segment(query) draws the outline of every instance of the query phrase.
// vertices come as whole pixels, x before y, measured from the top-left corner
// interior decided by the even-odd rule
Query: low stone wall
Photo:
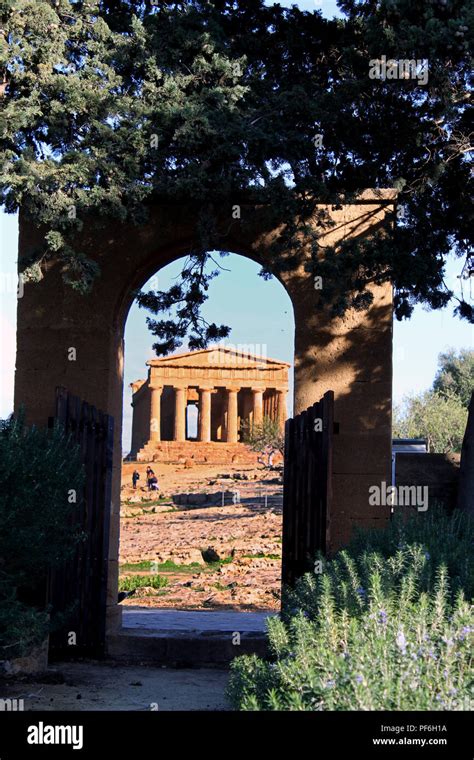
[[[396,458],[396,468],[395,475],[396,485],[419,486],[428,486],[429,501],[431,505],[435,500],[443,503],[446,508],[452,509],[456,506],[460,461],[460,454],[397,453]]]
[[[240,502],[240,494],[238,490],[228,491],[219,491],[211,493],[185,493],[173,494],[172,499],[174,504],[180,506],[186,506],[190,508],[194,507],[213,506],[223,506],[231,504],[235,504]]]

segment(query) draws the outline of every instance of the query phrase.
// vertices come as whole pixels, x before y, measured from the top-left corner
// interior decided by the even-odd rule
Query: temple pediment
[[[246,350],[245,346],[241,349],[224,346],[216,346],[212,348],[183,353],[161,358],[147,360],[147,365],[153,367],[167,367],[186,368],[205,367],[209,369],[234,368],[239,369],[281,369],[290,367],[289,363],[252,353]]]

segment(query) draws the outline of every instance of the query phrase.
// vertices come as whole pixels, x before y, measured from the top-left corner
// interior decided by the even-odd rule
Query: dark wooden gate
[[[285,432],[283,522],[282,567],[282,584],[293,586],[296,579],[305,573],[314,569],[315,556],[319,551],[325,554],[329,545],[332,468],[332,450],[334,395],[333,391],[328,391],[321,400],[300,414],[286,422]]]
[[[85,483],[83,493],[78,495],[76,508],[71,517],[71,526],[79,527],[85,535],[85,540],[79,544],[73,557],[49,575],[48,596],[53,615],[62,617],[61,626],[50,635],[50,658],[69,658],[83,655],[98,657],[104,654],[108,556],[111,494],[113,441],[113,418],[69,393],[65,388],[56,388],[56,418],[80,447],[85,473]],[[71,633],[75,634],[76,643],[72,644],[69,638]]]

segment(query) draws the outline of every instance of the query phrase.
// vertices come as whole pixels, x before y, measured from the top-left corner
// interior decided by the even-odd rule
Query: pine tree
[[[310,246],[312,268],[330,285],[320,295],[338,315],[350,307],[365,309],[372,301],[367,284],[393,280],[397,318],[409,317],[416,302],[437,309],[456,299],[442,279],[449,252],[467,261],[472,247],[472,185],[468,161],[470,147],[469,104],[470,84],[469,31],[472,27],[473,5],[464,0],[339,0],[344,19],[325,20],[320,13],[264,5],[263,0],[177,2],[130,0],[0,0],[0,125],[1,141],[0,201],[10,213],[21,207],[45,231],[44,244],[25,269],[24,278],[39,279],[47,259],[60,259],[65,280],[81,292],[93,287],[100,270],[77,246],[75,236],[85,220],[110,218],[140,224],[147,216],[151,200],[193,205],[199,216],[199,234],[191,247],[181,282],[166,293],[139,294],[138,301],[159,316],[175,307],[177,319],[150,320],[158,339],[157,353],[174,350],[191,330],[193,347],[201,347],[228,334],[227,327],[204,324],[200,312],[209,282],[209,252],[218,236],[225,255],[225,232],[219,226],[219,211],[241,201],[266,208],[269,225],[281,225],[281,235],[273,244],[271,261],[260,273],[266,278],[296,264],[302,255],[301,232]],[[400,191],[396,215],[371,240],[352,240],[323,253],[317,240],[330,222],[322,215],[316,228],[307,226],[319,202],[340,204],[367,187],[391,187]],[[381,58],[422,62],[407,78],[371,78],[370,70]],[[455,310],[460,317],[474,321],[472,306],[459,297]]]

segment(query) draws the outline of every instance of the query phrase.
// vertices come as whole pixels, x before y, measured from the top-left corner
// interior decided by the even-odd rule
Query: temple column
[[[163,387],[150,385],[151,398],[150,421],[150,427],[149,440],[157,442],[161,440],[161,398]]]
[[[237,395],[240,388],[227,388],[227,432],[226,441],[230,443],[238,443],[238,400]]]
[[[272,419],[277,419],[278,415],[278,396],[276,392],[275,391],[272,395]]]
[[[285,423],[287,418],[287,412],[286,403],[287,391],[279,390],[277,388],[277,418],[280,429],[283,431],[285,427]]]
[[[186,411],[187,389],[183,387],[174,387],[175,395],[174,433],[174,441],[185,441],[186,437],[185,436],[186,432],[185,428],[186,424]]]
[[[251,393],[245,389],[243,397],[243,417],[244,423],[247,428],[251,426],[252,422],[253,402]]]
[[[198,440],[204,442],[209,442],[211,439],[211,388],[198,388],[199,396],[199,415],[198,436]]]
[[[253,418],[252,422],[254,426],[262,422],[263,418],[263,390],[261,389],[252,388],[253,398]]]

